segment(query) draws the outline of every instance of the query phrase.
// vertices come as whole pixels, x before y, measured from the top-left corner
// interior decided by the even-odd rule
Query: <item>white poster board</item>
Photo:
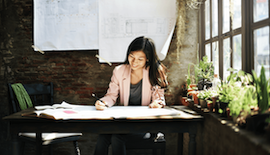
[[[165,58],[170,44],[176,21],[176,0],[75,0],[34,0],[34,42],[35,50],[49,51],[70,50],[84,50],[99,49],[99,53],[100,57],[110,62],[123,62],[126,56],[127,48],[131,41],[137,37],[143,35],[152,38],[155,43],[158,56],[162,61]],[[101,59],[100,59],[100,62],[107,62]]]
[[[34,46],[43,51],[64,50],[77,50],[98,49],[98,0],[34,0]]]
[[[142,36],[149,37],[153,39],[155,43],[158,56],[162,61],[166,56],[174,29],[176,21],[176,0],[99,0],[99,53],[102,58],[110,62],[122,62],[125,60],[126,54],[127,49],[131,41],[137,37]],[[101,58],[99,62],[104,62]]]

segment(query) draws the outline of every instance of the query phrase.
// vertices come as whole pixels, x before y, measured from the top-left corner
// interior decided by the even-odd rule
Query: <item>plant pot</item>
[[[212,97],[213,108],[213,112],[216,112],[216,109],[217,105],[216,107],[217,103],[218,97]]]
[[[181,97],[181,101],[182,105],[187,106],[188,106],[188,100],[187,99],[189,98],[185,97]]]
[[[199,92],[197,90],[196,92],[193,96],[194,104],[199,104],[199,100],[198,96]]]
[[[232,116],[230,114],[230,109],[228,108],[226,108],[227,117],[229,120],[233,120]]]
[[[198,96],[199,92],[197,91],[191,91],[190,95],[191,95],[194,102],[194,104],[199,104],[199,100]]]
[[[200,100],[200,104],[201,108],[207,108],[207,102],[205,100],[201,99]]]
[[[207,102],[207,107],[211,113],[213,110],[213,103],[208,101]]]
[[[227,111],[228,103],[222,102],[218,102],[218,113],[221,114],[222,117],[227,117]],[[219,111],[222,110],[222,112]]]
[[[188,102],[188,107],[193,108],[194,106],[194,101],[193,100],[188,98],[187,100]]]
[[[269,124],[265,122],[266,118],[269,118],[270,114],[270,113],[265,113],[263,114],[258,114],[252,115],[249,117],[247,117],[246,122],[246,129],[257,133],[262,133],[264,132],[264,128]]]
[[[197,85],[195,84],[190,84],[189,87],[192,88],[197,87]]]

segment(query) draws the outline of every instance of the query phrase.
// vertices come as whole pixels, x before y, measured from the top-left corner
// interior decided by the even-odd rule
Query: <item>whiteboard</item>
[[[77,50],[98,49],[98,0],[34,0],[34,46],[43,51],[64,50]]]

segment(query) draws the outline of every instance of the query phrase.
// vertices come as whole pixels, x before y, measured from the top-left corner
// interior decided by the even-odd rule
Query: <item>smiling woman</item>
[[[136,54],[137,58],[145,63],[144,67],[146,68],[149,67],[149,76],[151,85],[158,85],[161,87],[167,87],[168,83],[167,82],[166,70],[167,71],[166,67],[162,64],[157,56],[154,41],[150,38],[145,37],[141,36],[143,37],[139,37],[133,40],[129,46],[128,49],[126,57],[126,62],[125,60],[124,64],[132,65],[130,61],[130,57],[134,57],[136,52]]]
[[[143,76],[143,68],[145,67],[146,63],[146,56],[144,52],[142,51],[133,51],[135,52],[131,52],[128,57],[128,60],[131,67],[131,84],[135,85],[136,84],[142,80]]]
[[[144,37],[138,37],[133,40],[129,46],[127,52],[126,56],[126,60],[123,64],[118,66],[114,69],[109,88],[105,96],[96,102],[95,105],[97,110],[103,110],[114,105],[118,97],[120,97],[120,105],[129,106],[148,106],[151,108],[161,108],[165,106],[164,89],[167,85],[166,67],[160,62],[156,54],[155,44],[152,39]],[[126,155],[125,145],[130,141],[134,143],[140,143],[146,139],[148,139],[156,135],[153,135],[145,139],[145,135],[150,133],[137,133],[135,134],[105,134],[107,135],[101,134],[98,139],[95,151],[96,155],[108,155],[108,147],[112,144],[112,149],[113,155]]]

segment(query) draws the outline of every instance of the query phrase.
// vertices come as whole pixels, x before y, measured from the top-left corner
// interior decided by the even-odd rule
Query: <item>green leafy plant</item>
[[[235,89],[235,85],[233,83],[229,83],[221,82],[221,84],[219,88],[219,101],[221,102],[228,103],[233,100],[238,93],[239,92]]]
[[[220,108],[218,112],[221,114],[225,112],[224,111],[231,101],[233,101],[236,97],[237,99],[239,92],[240,94],[240,88],[238,84],[234,82],[227,83],[222,81],[220,86],[218,87],[219,89],[219,95],[218,97],[219,103],[223,105],[222,107],[224,108]],[[226,107],[225,106],[226,104]]]
[[[190,64],[188,65],[188,69],[187,82],[187,86],[189,89],[191,82],[190,69]]]
[[[204,56],[201,61],[200,61],[198,66],[195,66],[195,70],[199,80],[201,79],[205,79],[210,80],[214,77],[214,67],[212,62],[208,60],[208,57],[206,56]]]
[[[209,93],[206,92],[208,91],[200,91],[198,94],[198,98],[204,100],[205,100],[209,97]]]
[[[251,113],[251,108],[256,106],[257,105],[257,101],[255,92],[256,90],[254,86],[252,85],[248,85],[244,86],[238,87],[238,89],[234,88],[235,89],[240,93],[235,94],[238,95],[234,97],[234,99],[229,102],[228,106],[230,110],[230,115],[235,118],[238,117],[245,117]],[[239,116],[241,115],[239,114],[245,115],[245,116]]]
[[[240,71],[231,74],[227,77],[227,81],[221,81],[221,86],[219,87],[220,93],[219,97],[219,101],[226,103],[228,103],[233,100],[239,96],[239,91],[241,95],[242,94],[244,94],[241,91],[241,86],[244,87],[252,84],[252,79],[253,81],[252,75],[240,70]],[[235,71],[235,70],[231,68],[227,70],[230,71]]]
[[[244,85],[248,85],[252,83],[253,81],[252,75],[241,70],[237,72],[234,71],[237,71],[231,68],[230,68],[226,71],[236,72],[231,74],[227,77],[227,81],[230,82],[240,82],[244,87]]]
[[[211,100],[213,96],[214,97],[217,97],[218,95],[218,91],[217,90],[207,89],[209,90],[204,90],[199,92],[198,97],[200,99],[207,100]]]
[[[228,106],[230,110],[230,115],[234,117],[235,118],[239,116],[240,114],[249,115],[251,111],[251,107],[252,107],[256,106],[257,102],[255,91],[255,87],[252,84],[253,79],[251,74],[245,72],[241,70],[237,72],[234,71],[237,71],[231,68],[227,70],[235,73],[230,74],[227,78],[227,84],[231,87],[226,91],[230,94],[227,95],[226,101],[229,103]],[[225,101],[225,99],[222,100]]]
[[[270,123],[270,117],[266,118],[265,122],[268,123]]]
[[[261,73],[259,77],[257,77],[257,75],[255,71],[254,70],[252,71],[254,79],[254,83],[256,90],[257,99],[257,103],[259,108],[259,112],[262,113],[264,113],[267,109],[268,111],[269,105],[269,84],[267,79],[266,78],[265,74],[265,70],[263,66],[261,68]]]
[[[198,63],[194,65],[194,70],[196,78],[195,80],[198,85],[199,90],[202,90],[205,84],[208,82],[212,81],[212,80],[214,77],[214,67],[212,62],[208,60],[208,57],[206,56],[204,56],[201,61],[198,61]]]

